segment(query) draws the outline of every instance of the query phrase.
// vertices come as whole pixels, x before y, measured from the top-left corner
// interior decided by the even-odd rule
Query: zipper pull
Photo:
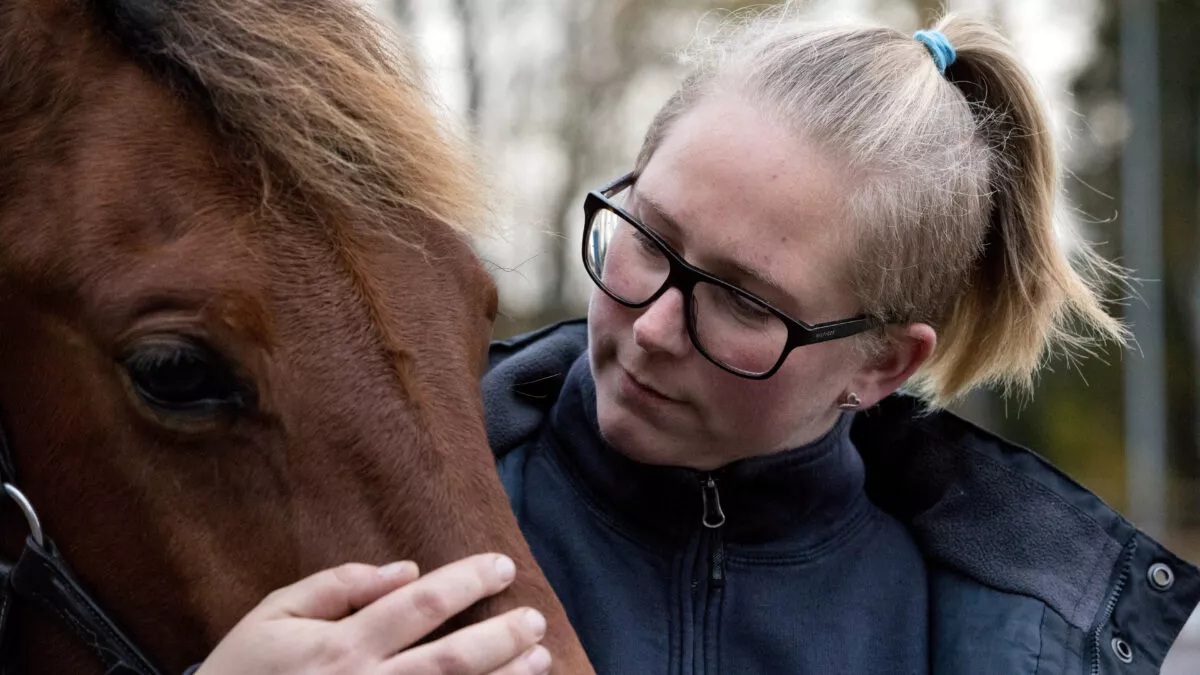
[[[715,480],[710,473],[702,483],[703,516],[702,523],[712,533],[709,561],[709,585],[713,588],[722,588],[725,583],[725,555],[722,537],[720,529],[725,522],[726,518],[720,504],[719,494]]]
[[[702,522],[705,528],[714,529],[721,527],[725,522],[725,515],[721,508],[717,487],[713,477],[709,475],[706,481],[702,482],[703,515]]]

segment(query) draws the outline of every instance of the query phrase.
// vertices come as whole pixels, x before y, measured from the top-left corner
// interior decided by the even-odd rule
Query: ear
[[[884,350],[867,361],[852,379],[849,390],[859,395],[862,408],[868,408],[890,395],[905,383],[931,356],[936,345],[937,337],[933,327],[923,323],[915,323],[902,326],[887,326],[887,343]]]

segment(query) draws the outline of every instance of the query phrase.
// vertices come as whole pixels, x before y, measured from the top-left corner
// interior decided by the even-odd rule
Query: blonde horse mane
[[[181,73],[198,88],[218,128],[241,142],[238,146],[260,175],[265,204],[298,204],[320,220],[331,208],[386,231],[409,220],[414,209],[467,235],[482,232],[485,213],[476,164],[467,144],[437,116],[437,109],[413,56],[368,10],[351,0],[308,2],[277,0],[130,0],[109,13],[109,19],[123,25],[123,40],[168,73]]]

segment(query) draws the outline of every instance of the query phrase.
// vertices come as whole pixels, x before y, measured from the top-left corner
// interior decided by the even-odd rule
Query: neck
[[[758,458],[763,458],[786,453],[800,451],[805,447],[817,444],[831,432],[843,419],[843,415],[834,413],[807,426],[784,442],[768,448],[755,448],[743,446],[722,446],[721,452],[710,457],[689,458],[677,467],[702,472],[716,472],[739,463]],[[631,458],[637,457],[636,453],[628,453],[615,444],[610,444],[624,455]]]
[[[551,428],[556,449],[579,483],[606,509],[619,514],[633,526],[653,532],[656,537],[687,538],[702,525],[707,500],[719,498],[726,517],[723,530],[727,541],[749,543],[788,540],[796,547],[807,547],[836,532],[837,528],[861,514],[865,504],[863,463],[849,438],[850,416],[840,416],[826,433],[807,444],[776,453],[739,460],[710,471],[687,467],[650,465],[637,462],[614,449],[601,437],[596,416],[595,387],[584,355],[573,365],[551,414]]]

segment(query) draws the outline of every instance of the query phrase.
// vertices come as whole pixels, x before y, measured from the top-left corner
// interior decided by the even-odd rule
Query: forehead
[[[265,209],[253,178],[212,132],[199,112],[179,102],[133,63],[104,53],[96,58],[108,67],[79,93],[82,104],[72,111],[72,126],[88,132],[61,144],[70,151],[34,150],[8,178],[12,186],[0,208],[0,242],[17,242],[0,250],[0,286],[10,277],[50,291],[57,297],[72,297],[98,336],[115,337],[141,317],[170,313],[194,317],[191,325],[219,325],[259,345],[315,330],[312,324],[324,320],[331,333],[405,315],[380,300],[367,311],[357,306],[363,285],[380,286],[379,297],[412,299],[414,286],[433,296],[434,273],[411,263],[422,258],[412,243],[377,235],[373,224],[343,216],[331,224],[315,222],[302,210]],[[443,276],[475,281],[473,261],[452,245],[449,234],[436,240],[432,233],[422,241],[437,253]],[[444,290],[443,298],[459,299]]]
[[[687,257],[704,268],[706,261],[736,262],[780,281],[787,291],[798,296],[801,303],[816,310],[816,296],[835,292],[844,273],[846,249],[842,244],[848,181],[844,168],[825,153],[739,96],[726,94],[711,96],[678,119],[639,177],[636,190],[656,203],[685,230]]]

